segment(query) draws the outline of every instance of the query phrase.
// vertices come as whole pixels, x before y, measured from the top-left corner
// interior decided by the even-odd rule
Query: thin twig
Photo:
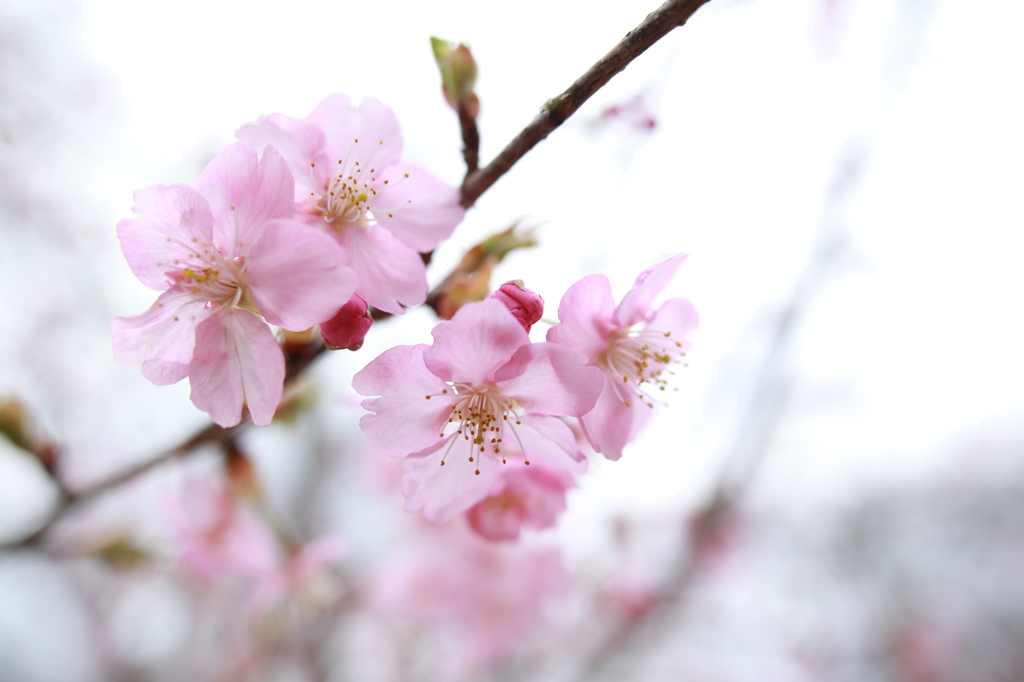
[[[594,94],[637,57],[675,28],[684,24],[707,0],[668,0],[631,31],[611,50],[578,79],[563,93],[548,101],[536,118],[513,139],[498,156],[484,168],[468,175],[462,186],[462,205],[468,208],[522,157],[574,113]]]

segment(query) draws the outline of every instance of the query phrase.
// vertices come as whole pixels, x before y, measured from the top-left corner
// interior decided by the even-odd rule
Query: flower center
[[[329,177],[319,195],[313,194],[312,207],[322,215],[325,221],[340,232],[349,226],[363,222],[370,223],[373,219],[369,204],[377,192],[373,185],[376,179],[373,175],[375,168],[364,170],[357,160],[348,169],[343,161],[339,159],[337,172]]]
[[[654,400],[646,391],[646,384],[657,387],[659,391],[666,391],[669,382],[662,377],[663,373],[674,374],[667,368],[685,355],[682,342],[673,340],[670,332],[661,332],[654,330],[644,330],[639,332],[621,332],[612,338],[603,354],[598,358],[598,363],[613,380],[617,395],[627,407],[632,405],[633,398],[638,398],[652,408]]]
[[[173,273],[173,277],[184,289],[192,294],[198,299],[207,301],[207,307],[214,308],[217,312],[229,308],[239,308],[258,314],[249,296],[244,277],[245,265],[245,257],[236,257],[229,261],[214,250],[208,262],[191,265]]]
[[[381,215],[374,215],[370,205],[389,188],[390,180],[377,181],[377,168],[372,166],[372,161],[377,149],[385,143],[379,140],[374,149],[362,162],[350,159],[360,142],[357,137],[348,153],[349,162],[344,158],[339,158],[327,179],[318,178],[316,163],[310,162],[310,170],[313,187],[322,189],[310,192],[310,205],[306,211],[319,216],[339,233],[354,225],[375,225],[383,216],[393,217],[394,208],[380,211]]]
[[[449,395],[453,405],[450,414],[440,429],[439,437],[453,436],[441,462],[442,467],[455,443],[461,439],[469,445],[468,461],[476,464],[475,474],[480,475],[479,460],[488,450],[504,464],[506,461],[502,449],[506,426],[511,431],[521,450],[525,451],[513,425],[521,424],[514,399],[503,394],[494,387],[454,383],[440,394],[428,395],[426,399]]]

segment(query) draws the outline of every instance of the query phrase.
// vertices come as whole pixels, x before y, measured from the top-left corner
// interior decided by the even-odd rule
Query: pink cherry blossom
[[[513,315],[523,326],[528,333],[531,329],[533,324],[540,320],[544,311],[544,303],[543,298],[531,290],[525,288],[522,281],[514,280],[505,283],[490,296],[500,301],[510,310]]]
[[[603,274],[585,276],[565,293],[559,305],[559,323],[548,330],[547,340],[578,350],[605,373],[604,388],[593,410],[581,418],[581,426],[594,449],[615,461],[621,457],[623,447],[634,438],[645,423],[657,399],[649,394],[650,390],[663,391],[668,383],[663,374],[691,348],[688,336],[699,324],[699,316],[690,301],[680,298],[670,299],[654,311],[651,302],[666,286],[687,256],[678,255],[662,261],[641,273],[631,289],[616,306],[612,298],[610,282]]]
[[[509,540],[518,538],[521,528],[543,529],[554,525],[559,514],[566,509],[566,490],[576,485],[574,476],[568,469],[548,464],[540,464],[528,467],[517,462],[512,462],[501,468],[498,478],[487,497],[468,510],[466,514],[470,527],[481,536],[491,540]]]
[[[422,168],[400,161],[403,142],[394,112],[376,99],[366,99],[356,108],[345,95],[335,94],[322,101],[306,119],[300,119],[278,114],[264,116],[238,129],[236,137],[262,151],[268,144],[279,148],[294,176],[300,218],[326,229],[344,248],[346,261],[358,274],[357,294],[371,305],[389,313],[403,314],[403,307],[424,303],[428,286],[420,252],[429,252],[450,235],[464,214],[458,190],[438,180]]]
[[[266,322],[291,330],[303,330],[332,316],[355,290],[354,272],[343,264],[341,248],[324,234],[292,220],[294,184],[282,156],[269,146],[260,161],[250,147],[238,142],[222,151],[205,169],[194,188],[183,185],[155,186],[135,192],[134,218],[120,221],[117,232],[130,267],[145,285],[163,292],[149,310],[134,317],[117,317],[112,325],[115,359],[122,364],[143,363],[143,374],[159,386],[190,378],[193,402],[223,427],[239,424],[243,403],[247,403],[255,425],[269,424],[282,395],[284,357]]]
[[[558,416],[578,417],[591,409],[604,384],[599,369],[586,366],[586,359],[576,351],[553,343],[531,343],[524,328],[500,301],[489,299],[462,307],[451,320],[439,323],[433,330],[434,345],[399,346],[386,351],[353,377],[353,386],[358,393],[372,397],[361,404],[372,413],[364,416],[359,423],[369,442],[387,456],[406,457],[404,483],[407,510],[422,510],[427,519],[438,523],[456,516],[487,496],[504,462],[521,456],[524,462],[550,460],[581,471],[586,459],[577,446],[573,432]]]

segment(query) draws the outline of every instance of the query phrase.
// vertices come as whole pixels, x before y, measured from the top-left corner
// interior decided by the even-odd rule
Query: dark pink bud
[[[504,283],[498,290],[493,293],[491,297],[501,301],[524,327],[529,332],[533,324],[540,320],[543,315],[544,307],[544,301],[540,296],[531,290],[525,288],[521,280],[515,280]]]
[[[358,296],[353,296],[330,320],[320,324],[323,339],[326,345],[333,350],[344,348],[351,350],[357,350],[362,345],[364,337],[372,324],[372,319],[368,313],[368,307],[366,302]]]

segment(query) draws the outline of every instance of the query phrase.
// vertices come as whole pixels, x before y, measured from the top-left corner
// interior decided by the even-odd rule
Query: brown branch
[[[684,24],[707,0],[669,0],[653,12],[565,91],[548,102],[534,120],[515,137],[496,158],[484,168],[468,175],[462,186],[462,205],[468,208],[521,158],[573,114],[594,94],[637,57],[675,28]]]
[[[466,166],[466,174],[464,182],[469,179],[471,175],[477,172],[479,163],[479,145],[480,141],[476,118],[465,103],[460,102],[457,110],[463,143],[463,155]]]

